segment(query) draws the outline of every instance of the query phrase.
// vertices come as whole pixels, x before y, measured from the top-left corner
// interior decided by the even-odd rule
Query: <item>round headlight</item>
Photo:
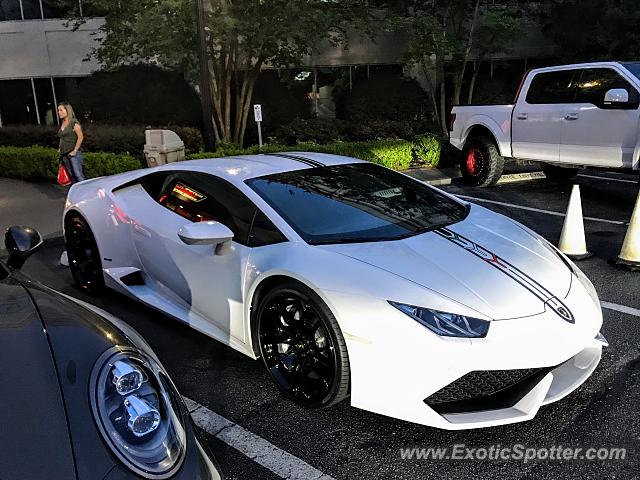
[[[147,478],[161,479],[171,477],[179,468],[185,455],[186,435],[183,420],[174,389],[162,368],[152,359],[137,351],[122,351],[114,347],[100,357],[93,369],[90,388],[91,402],[95,419],[99,429],[113,451],[131,470]]]

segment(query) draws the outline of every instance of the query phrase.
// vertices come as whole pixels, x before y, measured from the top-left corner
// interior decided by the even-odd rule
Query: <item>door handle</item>
[[[526,113],[519,113],[515,115],[518,120],[527,120],[528,118],[528,114]]]
[[[564,116],[565,120],[573,121],[574,120],[578,120],[579,116],[578,113],[569,113]]]

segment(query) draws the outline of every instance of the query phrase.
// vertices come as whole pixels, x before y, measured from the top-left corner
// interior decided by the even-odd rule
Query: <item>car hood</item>
[[[566,298],[571,285],[571,272],[560,256],[541,240],[508,218],[473,204],[465,220],[448,227],[396,241],[331,245],[326,245],[321,248],[364,262],[427,288],[477,311],[490,318],[498,320],[526,317],[544,312],[547,304],[557,304],[557,300]]]
[[[62,395],[56,372],[56,367],[41,318],[30,296],[24,287],[7,275],[0,265],[0,381],[3,391],[0,397],[0,424],[3,430],[0,436],[0,475],[4,478],[76,478],[70,438]]]

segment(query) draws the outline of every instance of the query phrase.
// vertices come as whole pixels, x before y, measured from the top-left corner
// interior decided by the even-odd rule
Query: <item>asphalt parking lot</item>
[[[282,398],[260,364],[150,309],[112,292],[101,298],[86,298],[72,286],[71,274],[57,263],[63,247],[59,223],[65,191],[61,187],[0,180],[0,229],[15,223],[31,225],[41,230],[48,241],[27,263],[23,270],[32,277],[63,292],[91,302],[125,319],[150,342],[184,396],[198,403],[196,412],[208,441],[228,479],[322,478],[347,479],[406,479],[429,478],[626,479],[637,478],[640,467],[640,305],[640,273],[620,271],[608,262],[619,252],[638,192],[638,176],[588,171],[575,178],[581,189],[587,244],[594,256],[578,264],[593,282],[605,307],[602,332],[610,343],[596,372],[581,388],[559,402],[542,408],[531,422],[471,431],[441,431],[357,410],[344,403],[323,411],[307,411]],[[441,188],[519,221],[557,245],[571,188],[539,179],[499,185],[490,189],[467,188],[455,183]],[[489,448],[498,444],[503,447],[551,448],[555,446],[583,448],[626,448],[625,460],[553,460],[524,462],[516,460],[402,460],[401,449],[439,447]],[[226,420],[237,425],[226,434],[220,431]]]

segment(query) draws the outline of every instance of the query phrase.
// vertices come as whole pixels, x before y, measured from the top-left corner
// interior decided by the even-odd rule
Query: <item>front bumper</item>
[[[544,375],[532,383],[525,382],[519,396],[511,405],[505,404],[501,408],[485,409],[481,399],[478,399],[478,405],[482,408],[465,411],[441,413],[442,418],[450,424],[449,429],[485,427],[528,420],[533,418],[541,406],[561,399],[580,386],[593,372],[600,361],[603,344],[598,340],[594,339],[594,343],[560,365],[546,372],[543,370]],[[435,410],[440,409],[435,404]],[[499,391],[497,397],[501,396]],[[507,402],[512,399],[508,397]],[[472,402],[468,402],[471,407]]]
[[[572,311],[576,320],[575,324],[564,321],[555,312],[547,311],[530,317],[492,322],[487,338],[467,339],[439,337],[383,301],[369,297],[356,297],[335,292],[323,292],[336,315],[347,343],[351,372],[351,404],[355,407],[415,423],[451,430],[487,427],[529,420],[534,417],[541,406],[559,400],[580,386],[593,372],[600,361],[604,339],[597,338],[602,322],[601,309],[583,288],[572,288],[565,301]],[[483,401],[470,402],[464,409],[438,411],[427,403],[430,396],[472,372],[517,370],[530,369],[543,373],[512,396],[514,402],[489,405]]]

